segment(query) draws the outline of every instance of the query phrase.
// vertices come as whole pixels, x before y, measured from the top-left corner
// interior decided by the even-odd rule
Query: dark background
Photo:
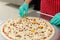
[[[42,1],[38,0],[32,0],[30,4],[30,6],[34,5],[34,10],[40,10],[40,2]]]

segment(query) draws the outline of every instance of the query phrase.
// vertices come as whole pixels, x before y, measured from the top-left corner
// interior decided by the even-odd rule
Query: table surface
[[[15,15],[17,16],[12,16],[14,15],[12,14],[10,15],[6,15],[6,17],[4,18],[0,17],[1,18],[0,21],[0,32],[1,30],[1,26],[6,20],[19,17],[19,15],[14,14]],[[40,14],[38,13],[35,12],[37,11],[31,11],[33,12],[29,12],[28,16],[33,17],[40,17]],[[59,30],[58,29],[56,26],[52,26],[55,28],[55,34],[51,40],[56,40],[58,37]],[[0,33],[0,40],[8,40],[2,36],[1,31]],[[3,15],[2,14],[2,16],[3,16]]]

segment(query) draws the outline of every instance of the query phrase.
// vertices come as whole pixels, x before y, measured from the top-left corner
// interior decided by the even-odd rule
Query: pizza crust
[[[50,40],[53,36],[55,32],[54,27],[48,22],[46,20],[40,18],[36,18],[36,17],[26,17],[30,19],[34,19],[34,22],[33,22],[34,24],[37,23],[35,22],[35,19],[38,19],[39,20],[41,19],[41,22],[43,20],[46,24],[47,25],[52,28],[53,32],[52,35],[44,40]],[[22,18],[16,18],[16,19],[9,20],[2,25],[1,32],[4,37],[7,38],[7,40],[14,40],[14,39],[9,37],[3,32],[4,31],[4,26],[5,24],[8,24],[7,22],[12,22],[12,20],[15,20],[16,23],[18,20],[17,19],[22,19]],[[35,30],[30,30],[31,32],[35,32]],[[20,24],[20,26],[23,24]],[[36,40],[39,40],[39,39],[36,39]],[[24,21],[26,21],[26,19]],[[30,33],[27,31],[28,33]],[[19,38],[17,40],[19,40]],[[31,26],[29,23],[30,26]],[[40,39],[43,40],[43,39]],[[7,30],[8,31],[8,29]],[[36,33],[37,34],[37,32]],[[32,22],[32,21],[31,21]],[[26,23],[25,23],[26,24]],[[40,24],[39,24],[40,25]],[[27,26],[28,26],[28,25]],[[34,26],[34,25],[33,25]],[[19,28],[19,27],[18,27]],[[34,27],[35,28],[35,27]],[[42,28],[42,27],[41,27]],[[23,35],[23,34],[22,34]],[[14,35],[13,36],[14,36]],[[19,35],[18,35],[19,36]],[[35,40],[35,39],[34,39]]]
[[[43,21],[47,22],[45,23],[49,25],[48,26],[52,27],[53,31],[52,35],[48,38],[47,39],[47,40],[51,39],[54,35],[55,31],[53,26],[48,22],[45,20]]]

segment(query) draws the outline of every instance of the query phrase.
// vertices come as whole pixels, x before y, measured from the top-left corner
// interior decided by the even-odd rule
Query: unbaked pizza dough
[[[54,27],[48,22],[43,19],[34,17],[28,17],[24,18],[17,18],[9,20],[2,25],[2,30],[1,28],[3,36],[8,40],[49,40],[53,37],[55,30],[54,32]]]

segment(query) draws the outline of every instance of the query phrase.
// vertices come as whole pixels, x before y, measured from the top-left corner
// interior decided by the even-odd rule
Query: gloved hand
[[[22,17],[24,17],[25,14],[27,17],[28,13],[28,9],[29,5],[26,3],[25,3],[20,7],[19,8],[19,15]]]
[[[50,23],[56,25],[60,25],[60,13],[58,13],[51,19]]]

